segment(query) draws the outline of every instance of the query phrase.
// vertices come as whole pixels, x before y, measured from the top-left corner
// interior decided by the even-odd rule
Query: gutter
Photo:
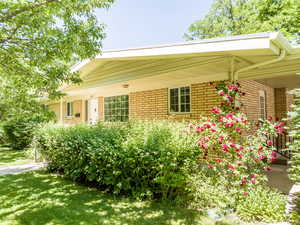
[[[245,67],[233,72],[231,77],[233,82],[235,82],[239,79],[238,78],[239,73],[247,71],[263,66],[275,63],[276,62],[282,61],[286,56],[286,50],[280,49],[280,55],[275,59],[270,60],[263,62],[255,64]]]

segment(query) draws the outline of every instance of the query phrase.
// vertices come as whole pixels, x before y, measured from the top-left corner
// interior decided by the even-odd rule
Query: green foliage
[[[297,89],[292,92],[295,96],[295,101],[293,107],[293,112],[289,112],[288,115],[289,135],[294,138],[294,142],[289,145],[289,148],[292,153],[292,158],[289,163],[290,163],[291,167],[289,170],[289,176],[292,180],[296,182],[300,182],[300,98],[299,100],[300,94],[300,89]]]
[[[300,225],[300,193],[296,193],[294,197],[295,197],[292,203],[293,205],[293,209],[290,214],[290,218],[293,225]]]
[[[38,0],[24,1],[6,0],[0,2],[0,103],[0,114],[8,108],[10,112],[18,109],[25,112],[37,110],[38,100],[41,96],[46,96],[50,98],[56,98],[62,95],[57,89],[63,84],[80,83],[79,74],[71,71],[70,67],[75,63],[93,57],[101,52],[102,41],[105,36],[104,31],[104,25],[99,23],[95,15],[96,8],[108,8],[114,0]]]
[[[300,2],[297,0],[215,0],[209,12],[201,19],[193,23],[189,28],[188,33],[184,36],[189,40],[201,39],[233,35],[245,34],[261,32],[269,32],[280,31],[288,37],[292,41],[300,43],[300,22]]]
[[[18,150],[24,149],[30,145],[33,139],[33,135],[35,130],[38,126],[40,124],[49,121],[49,117],[37,116],[33,116],[31,117],[25,117],[13,118],[9,120],[2,123],[3,137],[5,141],[6,145],[7,144],[12,148]]]
[[[256,187],[251,189],[247,194],[243,196],[239,194],[239,189],[234,187],[228,190],[228,181],[227,177],[221,177],[213,173],[213,171],[206,168],[202,167],[197,174],[194,174],[189,181],[188,187],[191,195],[191,204],[192,208],[209,209],[213,208],[217,209],[219,214],[222,215],[233,212],[236,212],[243,221],[253,221],[274,222],[284,221],[285,219],[284,213],[286,200],[284,195],[270,188],[264,184],[257,185]]]
[[[195,140],[193,136],[188,136],[182,132],[184,125],[161,122],[137,122],[124,125],[100,124],[96,126],[80,125],[69,127],[58,127],[48,126],[41,129],[37,132],[35,140],[35,147],[50,163],[49,165],[51,169],[60,171],[72,179],[82,181],[93,182],[102,187],[116,194],[127,194],[139,198],[164,198],[172,199],[184,194],[186,182],[188,177],[183,168],[188,168],[197,161],[198,149],[194,144]]]
[[[286,219],[285,214],[286,198],[287,197],[277,191],[272,189],[265,185],[261,185],[256,188],[251,190],[249,193],[249,195],[239,199],[236,205],[237,207],[236,211],[237,213],[243,221],[251,221],[276,222],[285,221]]]

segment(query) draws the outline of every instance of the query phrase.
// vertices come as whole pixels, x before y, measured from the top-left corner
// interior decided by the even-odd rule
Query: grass
[[[118,198],[101,192],[93,188],[90,188],[76,184],[57,175],[49,174],[42,171],[37,171],[20,174],[0,176],[0,224],[3,225],[23,224],[27,225],[43,225],[47,224],[64,225],[73,225],[77,224],[84,225],[103,224],[116,225],[120,224],[137,225],[168,225],[191,224],[196,225],[204,224],[202,225],[216,224],[204,216],[199,211],[173,207],[163,203],[147,201],[136,201],[125,198]],[[233,223],[216,223],[226,225],[227,224],[233,225]]]
[[[0,147],[0,168],[5,167],[17,165],[29,163],[33,161],[32,159],[29,159],[26,153],[26,151],[22,150],[13,150],[9,148],[4,147]]]

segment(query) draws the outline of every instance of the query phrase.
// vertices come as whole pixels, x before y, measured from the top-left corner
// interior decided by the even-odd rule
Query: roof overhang
[[[65,92],[71,95],[77,94],[81,91],[92,92],[101,90],[106,93],[110,93],[109,89],[115,89],[121,83],[127,82],[137,86],[130,91],[136,91],[147,88],[156,88],[179,84],[183,82],[203,82],[217,80],[228,79],[228,74],[232,69],[232,59],[234,58],[234,70],[238,70],[253,65],[270,60],[276,59],[282,51],[285,51],[285,58],[279,62],[252,69],[239,74],[239,79],[263,79],[272,78],[278,76],[289,76],[294,74],[300,72],[300,48],[297,46],[292,46],[284,36],[280,33],[259,33],[257,34],[252,34],[210,39],[173,44],[129,49],[106,51],[92,59],[83,61],[72,68],[72,71],[79,71],[81,77],[84,82],[79,86],[73,86],[62,88]]]

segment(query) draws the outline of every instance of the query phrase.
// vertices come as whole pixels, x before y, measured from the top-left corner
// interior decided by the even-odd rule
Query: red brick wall
[[[211,108],[219,104],[220,98],[216,93],[215,88],[207,83],[191,84],[191,113],[181,114],[173,114],[168,112],[168,90],[167,88],[129,93],[129,119],[137,119],[160,120],[171,119],[180,121],[185,120],[197,120],[202,116],[207,115]],[[275,118],[286,108],[277,106],[275,107],[275,99],[280,91],[255,81],[241,81],[242,89],[247,95],[241,98],[243,106],[241,111],[245,112],[250,120],[255,120],[259,119],[259,91],[264,90],[266,94],[266,98],[267,116],[271,116]],[[104,98],[99,96],[99,120],[104,120]],[[74,113],[81,113],[81,117],[84,116],[84,112],[81,112],[82,108],[82,101],[79,100],[74,102]],[[79,123],[83,118],[73,118],[64,118],[67,123]],[[287,96],[285,101],[289,104],[292,100],[292,95]],[[58,113],[57,104],[48,106],[53,108],[56,113]],[[66,113],[66,104],[64,101],[64,117]],[[278,109],[275,115],[275,108]]]
[[[129,93],[129,110],[130,119],[145,119],[154,120],[172,119],[181,121],[182,120],[195,120],[199,119],[202,115],[207,115],[208,111],[219,102],[219,97],[216,95],[214,87],[211,86],[207,83],[203,83],[199,84],[191,84],[191,113],[179,114],[173,113],[169,113],[168,108],[168,88],[153,90]]]
[[[275,97],[274,88],[261,84],[256,81],[249,80],[251,81],[242,81],[240,82],[242,89],[242,91],[246,93],[246,95],[241,98],[241,101],[243,105],[242,110],[243,112],[247,114],[249,120],[258,120],[260,116],[259,109],[260,108],[259,103],[259,91],[261,90],[265,91],[266,95],[266,100],[267,116],[272,116],[272,118],[275,118]]]

